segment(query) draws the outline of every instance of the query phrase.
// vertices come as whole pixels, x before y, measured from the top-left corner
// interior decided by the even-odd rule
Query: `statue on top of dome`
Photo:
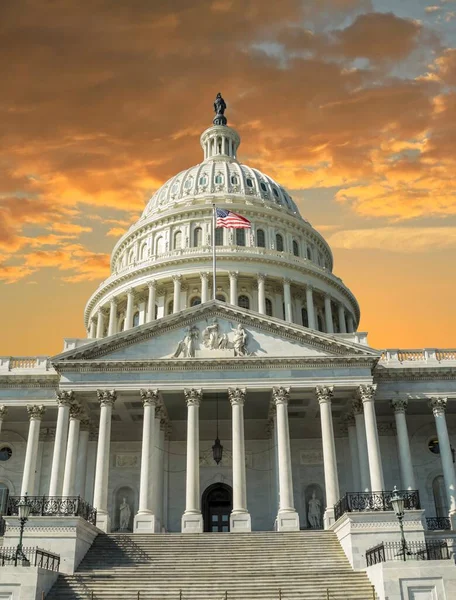
[[[224,114],[226,108],[226,104],[221,94],[222,93],[218,93],[214,102],[214,111],[216,115],[213,120],[213,125],[227,125],[227,120]]]

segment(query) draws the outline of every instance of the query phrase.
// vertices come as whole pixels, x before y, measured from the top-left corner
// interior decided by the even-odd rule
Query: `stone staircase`
[[[94,600],[225,600],[301,600],[374,600],[373,590],[365,573],[353,571],[334,533],[327,531],[288,533],[264,532],[253,533],[179,534],[148,535],[144,534],[127,535],[123,534],[99,535],[74,576],[61,575],[47,597],[48,600],[82,599]]]

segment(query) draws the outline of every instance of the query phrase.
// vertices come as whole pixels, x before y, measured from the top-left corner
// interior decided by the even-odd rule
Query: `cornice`
[[[444,380],[456,380],[456,364],[455,367],[440,367],[414,368],[411,366],[404,368],[399,368],[389,369],[383,366],[379,369],[374,369],[374,382],[397,381],[423,381]]]
[[[35,388],[48,389],[53,391],[57,389],[60,378],[59,374],[53,374],[51,382],[48,377],[46,379],[34,376],[14,375],[10,375],[0,376],[0,388],[4,389],[19,388]]]

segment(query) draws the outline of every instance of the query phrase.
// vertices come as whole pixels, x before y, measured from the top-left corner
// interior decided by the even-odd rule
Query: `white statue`
[[[219,329],[219,325],[216,318],[214,318],[213,323],[207,327],[203,332],[203,342],[206,348],[213,349],[224,349],[228,347],[228,339],[226,334],[221,334]]]
[[[131,514],[131,510],[129,505],[124,497],[119,509],[119,515],[120,513],[119,522],[119,531],[129,531],[129,526]]]
[[[247,334],[245,330],[240,323],[234,331],[234,352],[235,356],[244,356],[248,355],[246,346],[247,338]]]
[[[309,501],[308,519],[312,529],[322,529],[321,512],[321,506],[320,499],[316,498],[316,494],[315,489],[312,493],[312,497]]]
[[[191,358],[195,357],[195,342],[199,335],[199,329],[194,325],[187,328],[185,335],[182,341],[180,341],[175,352],[173,356],[175,358],[179,357],[182,353],[184,358]]]

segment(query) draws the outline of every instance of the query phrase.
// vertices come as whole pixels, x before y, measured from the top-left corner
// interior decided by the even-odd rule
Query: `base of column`
[[[334,508],[326,508],[323,519],[324,528],[325,530],[330,528],[335,522],[335,517]]]
[[[156,518],[154,514],[150,512],[138,512],[134,518],[134,525],[133,529],[134,533],[156,533],[160,532],[160,527],[159,522]]]
[[[276,523],[276,527],[277,531],[287,532],[296,531],[300,531],[300,525],[299,516],[297,512],[293,510],[284,511],[279,511],[277,516]]]
[[[111,519],[108,513],[97,510],[96,523],[96,527],[106,533],[110,533],[111,529]]]
[[[251,532],[251,515],[247,512],[232,512],[230,515],[230,532],[236,533],[237,532]]]
[[[201,513],[185,513],[182,517],[181,526],[181,533],[203,533],[203,518]]]

